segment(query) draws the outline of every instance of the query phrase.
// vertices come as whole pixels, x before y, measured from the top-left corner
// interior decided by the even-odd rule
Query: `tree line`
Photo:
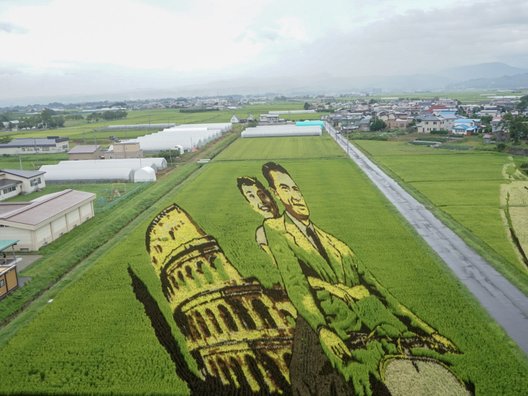
[[[122,119],[126,118],[128,114],[127,111],[123,110],[109,110],[111,111],[95,112],[94,112],[90,114],[85,118],[89,122],[97,122],[101,120],[109,121],[112,120]]]

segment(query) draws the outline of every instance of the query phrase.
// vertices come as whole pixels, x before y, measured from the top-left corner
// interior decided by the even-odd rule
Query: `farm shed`
[[[138,142],[118,142],[120,143],[115,143],[109,147],[108,151],[104,154],[106,158],[116,159],[137,158],[143,158],[143,153]]]
[[[16,257],[14,254],[14,246],[20,241],[16,240],[0,240],[0,299],[10,292],[18,287],[18,277],[16,265]],[[13,249],[13,253],[8,255],[5,251],[10,248]]]
[[[286,125],[260,126],[249,128],[242,132],[241,136],[242,138],[259,137],[281,137],[304,136],[320,136],[322,133],[322,128],[319,126],[297,126],[293,124]]]
[[[99,145],[77,145],[68,152],[68,158],[71,160],[81,160],[96,159],[101,158],[102,154],[101,150]]]
[[[30,171],[10,169],[2,169],[0,172],[0,201],[21,194],[27,194],[44,188],[45,186],[44,171]]]
[[[22,251],[37,251],[40,247],[53,241],[94,216],[93,200],[97,197],[92,193],[67,189],[62,191],[45,195],[28,202],[0,203],[0,239],[20,240],[14,249]]]

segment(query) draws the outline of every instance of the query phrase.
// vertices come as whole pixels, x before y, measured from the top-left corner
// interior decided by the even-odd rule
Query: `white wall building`
[[[93,202],[96,194],[68,189],[59,192],[46,195],[28,202],[0,203],[0,239],[15,239],[19,241],[15,248],[22,251],[36,251],[41,247],[53,241],[94,216]]]
[[[6,154],[9,155],[30,154],[41,153],[50,153],[67,152],[69,149],[69,143],[68,138],[49,137],[47,138],[15,138],[8,143],[0,144],[0,155]]]
[[[426,115],[417,116],[417,121],[416,125],[418,133],[430,133],[433,131],[439,131],[445,129],[444,120],[440,118],[433,115],[426,114]]]
[[[0,201],[22,194],[26,194],[43,189],[45,186],[44,171],[29,171],[9,169],[2,169],[0,172]]]

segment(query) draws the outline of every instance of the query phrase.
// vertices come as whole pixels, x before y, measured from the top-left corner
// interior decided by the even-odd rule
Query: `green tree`
[[[521,139],[528,139],[528,117],[520,115],[515,116],[509,113],[504,116],[503,120],[508,131],[510,135],[510,139],[515,143],[519,143]]]
[[[526,110],[528,107],[528,95],[524,95],[526,96],[521,97],[520,101],[517,105],[517,109],[522,112]]]
[[[372,121],[369,128],[371,132],[372,131],[379,131],[385,129],[387,125],[386,124],[385,122],[377,117],[375,117]]]
[[[485,115],[480,118],[482,125],[484,134],[485,133],[491,133],[492,129],[491,124],[493,117],[488,115]]]

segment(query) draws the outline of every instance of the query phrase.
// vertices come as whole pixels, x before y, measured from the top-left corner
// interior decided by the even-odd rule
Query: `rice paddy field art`
[[[421,383],[427,394],[521,394],[528,386],[528,362],[522,353],[416,235],[352,162],[346,159],[328,136],[316,137],[239,140],[195,174],[176,191],[145,211],[146,218],[133,231],[109,249],[73,284],[61,292],[15,334],[2,341],[0,371],[10,373],[0,384],[0,393],[65,393],[254,394],[260,392],[290,394],[307,385],[298,380],[315,373],[323,373],[308,385],[320,392],[331,387],[341,394],[410,394],[408,383]],[[291,181],[284,176],[271,185],[261,170],[271,162],[286,170]],[[296,225],[307,208],[313,229],[304,231]],[[239,178],[258,180],[265,191],[244,187]],[[290,197],[302,192],[304,206],[277,189],[290,187]],[[286,219],[289,204],[298,208],[301,216]],[[249,192],[260,199],[261,213],[249,201]],[[337,262],[349,264],[339,272]]]

